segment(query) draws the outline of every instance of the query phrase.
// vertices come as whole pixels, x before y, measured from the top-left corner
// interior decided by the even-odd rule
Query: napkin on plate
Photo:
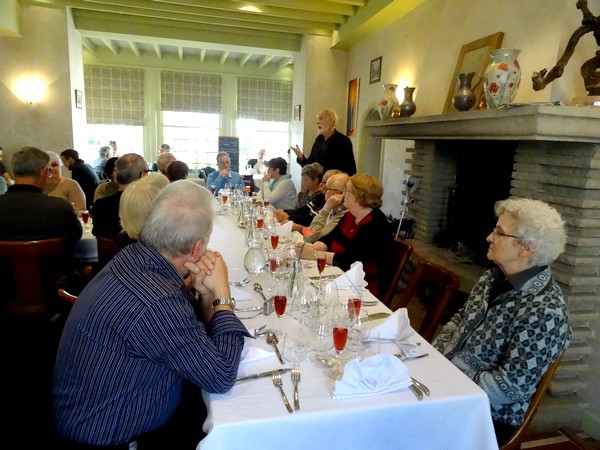
[[[275,231],[277,235],[284,238],[289,237],[291,236],[293,223],[292,221],[288,221],[283,224],[278,226],[277,226]]]
[[[408,356],[418,356],[419,353],[417,345],[409,340],[417,334],[411,326],[406,308],[400,308],[387,318],[380,324],[372,328],[379,331],[381,340],[394,340],[400,349]]]
[[[252,298],[251,293],[247,292],[243,289],[234,286],[230,286],[230,291],[231,297],[235,298],[236,302],[241,301],[249,300]]]
[[[256,339],[245,337],[244,347],[242,351],[240,364],[250,363],[253,362],[269,358],[274,357],[274,352],[271,350],[263,349]]]
[[[340,290],[349,291],[352,295],[357,293],[362,296],[368,294],[366,287],[368,283],[364,280],[365,274],[363,267],[362,262],[358,261],[352,264],[349,270],[335,279],[339,291]]]
[[[342,379],[336,381],[331,394],[333,398],[338,400],[373,395],[379,395],[404,389],[411,385],[412,381],[405,365],[399,359],[392,355],[386,354],[378,354],[361,360],[356,359],[349,362],[345,365]]]

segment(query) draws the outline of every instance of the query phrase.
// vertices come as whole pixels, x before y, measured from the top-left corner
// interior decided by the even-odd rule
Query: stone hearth
[[[415,252],[423,258],[438,254],[435,262],[447,266],[461,277],[461,289],[467,290],[481,268],[468,268],[464,274],[461,262],[452,257],[439,257],[439,249],[433,250],[433,238],[445,228],[449,190],[455,182],[456,154],[476,141],[484,153],[492,144],[496,148],[504,141],[515,153],[510,190],[510,196],[528,197],[546,201],[558,209],[567,223],[568,240],[566,250],[553,265],[552,269],[565,294],[570,312],[573,338],[532,426],[533,431],[564,426],[578,427],[589,398],[596,398],[599,386],[598,378],[588,368],[600,365],[600,343],[596,337],[600,332],[600,186],[600,108],[539,105],[530,105],[511,108],[367,122],[366,128],[371,137],[414,141],[414,147],[409,149],[407,174],[419,179],[419,188],[414,194],[409,215],[415,220],[415,240],[419,243]],[[493,159],[482,171],[494,171]]]

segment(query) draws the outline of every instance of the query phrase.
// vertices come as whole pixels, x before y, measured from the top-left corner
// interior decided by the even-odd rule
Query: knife
[[[369,314],[368,319],[369,321],[382,319],[386,318],[390,316],[390,313],[380,312],[381,313],[377,313]]]
[[[337,278],[343,274],[332,274],[328,275],[325,275],[321,277],[317,276],[309,276],[308,278],[311,280],[329,280]]]
[[[236,383],[238,382],[251,380],[266,377],[272,377],[273,374],[278,374],[276,373],[282,374],[287,372],[291,370],[291,368],[281,368],[283,369],[279,369],[260,373],[237,378]]]
[[[253,307],[241,308],[237,308],[233,311],[236,312],[248,312],[261,311],[263,310],[263,306],[255,306]]]

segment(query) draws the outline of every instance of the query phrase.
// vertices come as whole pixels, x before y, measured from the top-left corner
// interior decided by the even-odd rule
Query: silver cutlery
[[[333,274],[331,275],[325,275],[321,277],[317,276],[309,276],[308,278],[311,280],[321,280],[325,281],[326,280],[330,280],[338,278],[341,274],[337,274],[333,275]]]
[[[267,334],[266,342],[274,347],[274,349],[278,358],[282,365],[285,364],[285,363],[279,350],[277,345],[279,341],[274,331],[270,330]]]
[[[423,397],[423,393],[415,384],[411,384],[409,387],[413,393],[417,398],[420,401],[422,401]]]
[[[381,312],[377,313],[369,314],[368,319],[368,321],[378,320],[386,318],[390,316],[390,313]]]
[[[283,382],[279,373],[274,373],[272,376],[273,382],[275,386],[279,388],[282,398],[283,401],[289,413],[290,413],[294,412],[283,390]]]
[[[240,382],[257,379],[265,377],[271,377],[276,374],[280,375],[289,371],[293,369],[290,368],[285,368],[281,369],[278,369],[250,375],[237,378],[236,382]]]
[[[393,355],[403,361],[414,360],[412,359],[417,359],[429,356],[429,354],[427,353],[422,354],[414,356],[409,356],[404,353],[398,353]]]
[[[294,407],[295,411],[300,409],[299,399],[298,384],[301,380],[301,375],[299,365],[296,363],[294,363],[292,368],[291,375],[291,379],[294,384]]]
[[[262,286],[257,282],[255,282],[253,286],[254,291],[258,292],[262,297],[264,302],[263,305],[263,315],[267,315],[271,314],[274,310],[274,304],[273,297],[267,299],[265,295],[264,294]]]
[[[253,306],[255,307],[238,308],[236,307],[234,311],[237,312],[250,312],[261,311],[263,310],[263,306]]]
[[[237,287],[244,287],[249,284],[250,280],[249,278],[245,278],[245,279],[238,281],[229,282],[230,285]]]
[[[411,379],[414,385],[418,387],[425,395],[429,397],[430,395],[430,391],[428,387],[419,381],[412,377],[411,378]]]

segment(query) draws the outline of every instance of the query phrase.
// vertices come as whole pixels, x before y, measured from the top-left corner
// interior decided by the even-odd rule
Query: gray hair
[[[189,253],[198,240],[202,238],[206,244],[211,236],[214,217],[213,197],[210,191],[189,180],[179,180],[162,189],[151,205],[150,210],[143,227],[140,237],[142,242],[160,252],[176,257]]]
[[[322,165],[316,162],[315,163],[311,163],[304,166],[301,171],[301,176],[308,176],[311,180],[318,179],[320,183],[323,178],[324,173]]]
[[[128,185],[121,197],[119,204],[119,214],[122,228],[131,239],[138,239],[143,227],[144,223],[152,202],[161,190],[169,184],[169,180],[163,175],[159,173],[151,173]]]
[[[61,168],[63,165],[62,160],[59,155],[56,152],[50,151],[45,152],[50,156],[50,161],[54,161],[58,163]]]
[[[551,264],[564,250],[566,243],[565,223],[556,209],[543,201],[524,198],[510,198],[505,200],[499,201],[495,204],[495,213],[497,217],[505,213],[509,214],[515,219],[516,229],[512,232],[518,236],[517,242],[526,245],[530,245],[534,250],[529,262],[534,266]]]
[[[156,163],[158,168],[160,172],[166,175],[167,166],[168,166],[170,162],[175,161],[176,159],[175,155],[169,152],[165,152],[159,154],[156,159]]]
[[[99,156],[102,157],[108,157],[108,156],[112,151],[112,147],[108,146],[101,146],[99,150]]]
[[[117,182],[122,185],[127,185],[139,179],[141,176],[148,168],[146,161],[140,155],[133,153],[129,153],[120,157],[116,162],[117,178]]]
[[[335,110],[331,108],[325,108],[319,113],[321,114],[330,120],[331,122],[332,127],[336,129],[338,121],[338,116]]]
[[[345,190],[347,185],[350,180],[350,176],[343,172],[342,172],[331,175],[328,180],[329,188],[337,190],[343,193]]]
[[[26,146],[14,153],[11,159],[12,166],[15,177],[36,176],[40,170],[48,166],[50,161],[50,157],[47,152],[35,147]]]

